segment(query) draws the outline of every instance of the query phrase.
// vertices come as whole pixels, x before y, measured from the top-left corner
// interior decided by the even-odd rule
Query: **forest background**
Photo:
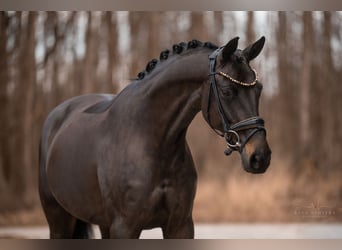
[[[41,209],[37,190],[38,176],[38,149],[41,127],[47,115],[56,105],[73,96],[95,92],[118,93],[143,69],[148,61],[158,56],[160,51],[171,47],[175,43],[197,39],[222,45],[235,36],[241,37],[239,47],[243,48],[262,36],[266,36],[266,44],[262,53],[252,64],[257,70],[264,87],[260,103],[261,116],[266,120],[268,140],[273,151],[271,165],[265,175],[250,175],[242,169],[239,155],[235,153],[229,157],[223,156],[224,142],[209,127],[199,113],[190,126],[187,136],[199,175],[198,187],[194,209],[195,222],[342,222],[342,216],[342,110],[342,84],[338,81],[342,80],[342,12],[5,12],[1,11],[0,19],[0,225],[29,224],[42,224],[46,222]]]

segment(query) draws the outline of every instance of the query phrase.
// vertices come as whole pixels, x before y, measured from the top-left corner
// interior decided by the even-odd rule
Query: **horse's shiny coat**
[[[90,238],[90,223],[99,225],[103,238],[138,238],[142,230],[155,227],[161,227],[165,238],[193,238],[194,232],[192,213],[197,177],[192,157],[185,137],[187,129],[195,115],[208,107],[208,56],[213,50],[213,46],[203,45],[195,40],[188,44],[180,43],[169,57],[169,52],[162,52],[160,62],[151,61],[145,72],[141,72],[138,79],[130,84],[117,95],[101,94],[92,94],[75,97],[57,106],[48,116],[43,126],[40,149],[39,189],[42,204],[50,229],[50,238]],[[258,115],[258,103],[261,91],[261,84],[251,87],[239,86],[222,77],[217,76],[217,84],[219,88],[225,114],[232,124],[249,117]],[[248,63],[259,54],[263,46],[263,41],[258,41],[244,50],[238,50],[236,39],[229,42],[222,51],[217,60],[218,70],[227,73],[239,81],[250,82],[254,75]],[[243,165],[246,171],[257,173],[263,173],[269,165],[270,153],[265,134],[260,132],[254,135],[241,153]],[[215,101],[211,101],[209,109],[211,127],[222,131],[222,125],[217,112]],[[245,131],[240,136],[245,137]]]

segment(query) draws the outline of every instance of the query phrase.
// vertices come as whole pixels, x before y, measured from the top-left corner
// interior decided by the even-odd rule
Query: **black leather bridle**
[[[214,131],[221,136],[225,138],[227,146],[226,150],[223,152],[227,155],[230,155],[234,151],[238,151],[241,153],[243,148],[253,135],[260,131],[264,131],[266,134],[266,130],[264,126],[264,120],[260,117],[254,117],[248,118],[232,125],[230,125],[224,111],[219,94],[216,82],[215,76],[220,75],[236,83],[240,82],[233,79],[225,73],[215,71],[216,61],[217,56],[223,48],[223,47],[216,49],[212,54],[209,55],[209,81],[210,85],[208,93],[208,103],[206,113],[207,119],[209,124]],[[219,114],[222,122],[223,128],[223,133],[219,132],[211,125],[209,112],[210,106],[211,100],[210,102],[212,92],[213,92],[217,105]],[[242,143],[240,139],[239,132],[245,130],[251,130],[248,134]],[[244,83],[240,85],[244,87],[254,86],[257,80],[257,76],[255,72],[255,81],[249,84]]]

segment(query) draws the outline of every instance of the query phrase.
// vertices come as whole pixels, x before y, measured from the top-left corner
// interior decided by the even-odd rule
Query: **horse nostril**
[[[254,160],[257,162],[259,162],[263,159],[262,158],[259,154],[255,154],[254,156]]]
[[[271,153],[269,150],[265,152],[263,151],[257,151],[252,154],[250,158],[250,167],[255,170],[261,171],[262,172],[266,170],[270,163]]]
[[[261,156],[258,154],[254,153],[250,158],[250,166],[254,169],[258,169],[260,166]]]

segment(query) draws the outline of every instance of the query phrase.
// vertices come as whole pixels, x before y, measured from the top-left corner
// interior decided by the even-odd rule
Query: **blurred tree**
[[[160,44],[161,22],[161,18],[163,14],[159,12],[151,12],[147,17],[147,22],[146,24],[148,32],[148,46],[149,48],[147,52],[147,57],[149,61],[153,58],[158,58],[161,48]]]
[[[97,47],[95,36],[96,32],[93,28],[93,22],[94,18],[93,13],[89,11],[87,14],[87,22],[85,38],[85,51],[83,71],[83,77],[82,82],[83,86],[82,91],[84,93],[90,93],[94,92],[95,88],[95,75],[96,75],[94,71],[97,67]]]
[[[36,42],[35,36],[37,15],[36,11],[24,15],[20,12],[15,14],[17,25],[17,29],[18,35],[15,49],[17,54],[18,70],[15,76],[15,82],[13,95],[11,99],[11,113],[10,122],[13,122],[13,130],[9,135],[11,138],[10,146],[12,163],[8,166],[4,166],[9,168],[9,193],[17,198],[12,202],[16,204],[21,203],[25,206],[31,206],[33,201],[32,167],[34,160],[31,149],[34,144],[34,138],[32,138],[31,124],[33,124],[34,118],[34,112],[32,112],[36,82],[35,54]],[[27,20],[22,24],[22,19]]]
[[[334,38],[333,35],[333,27],[332,18],[335,13],[329,12],[323,12],[323,16],[321,20],[322,34],[317,34],[316,38],[319,48],[314,50],[315,62],[316,65],[313,73],[314,79],[312,82],[311,99],[313,103],[313,107],[310,113],[312,117],[312,128],[314,131],[312,137],[312,145],[316,145],[319,140],[319,148],[313,148],[313,159],[316,165],[322,172],[326,172],[338,166],[341,159],[340,155],[341,143],[341,133],[339,128],[341,127],[341,113],[339,109],[342,105],[340,96],[342,87],[338,80],[338,73],[333,62],[333,57],[332,42]]]
[[[148,61],[154,58],[159,59],[159,54],[162,48],[161,43],[161,32],[166,32],[161,29],[161,19],[163,15],[165,18],[165,13],[159,12],[151,12],[147,13],[137,12],[131,12],[129,15],[130,35],[131,47],[130,51],[131,55],[130,76],[136,79],[136,76],[139,72],[144,70],[144,68]]]
[[[248,11],[246,27],[246,44],[250,44],[254,42],[255,41],[255,37],[254,22],[255,24],[254,16],[254,12],[252,11]]]
[[[214,14],[214,27],[210,28],[209,31],[212,31],[210,40],[214,43],[218,45],[220,45],[220,38],[222,35],[224,27],[224,15],[222,11],[215,11]],[[226,38],[223,39],[226,40]],[[224,42],[226,42],[225,40]]]
[[[281,151],[283,155],[288,157],[290,161],[294,161],[298,159],[296,150],[293,146],[298,144],[298,136],[297,95],[299,91],[298,86],[293,78],[297,75],[296,68],[292,63],[294,62],[293,55],[294,57],[293,49],[290,45],[290,41],[289,36],[291,36],[288,25],[287,12],[278,12],[278,25],[276,33],[277,34],[276,39],[278,74],[279,90],[277,95],[274,100],[277,111],[275,111],[278,115],[275,126],[279,129],[275,134],[276,140],[274,141],[282,143],[273,144]]]
[[[9,168],[11,159],[9,147],[9,140],[8,133],[9,135],[8,110],[9,103],[7,91],[9,79],[8,53],[6,48],[8,36],[8,29],[10,18],[6,12],[0,12],[0,75],[0,115],[1,119],[0,140],[0,190],[4,188],[9,179],[10,170]]]
[[[119,60],[118,35],[117,28],[116,14],[111,12],[106,12],[104,15],[108,35],[107,38],[107,51],[108,49],[107,55],[108,59],[107,68],[106,76],[107,75],[104,86],[102,89],[103,92],[110,92],[114,93],[118,92],[118,87],[114,82],[114,80],[118,80],[113,77],[115,71],[117,66],[117,63]]]
[[[44,57],[44,61],[45,70],[48,71],[47,74],[51,75],[51,86],[53,95],[50,97],[51,107],[57,104],[62,98],[62,94],[60,88],[60,84],[58,75],[60,74],[60,64],[58,61],[59,55],[58,57],[59,48],[61,44],[63,37],[60,33],[60,25],[58,15],[58,13],[54,11],[48,11],[46,19],[44,25],[44,31],[45,39],[44,43],[46,52]],[[51,64],[51,68],[47,67],[48,62],[52,63]]]
[[[308,152],[311,150],[309,138],[310,140],[310,88],[312,71],[312,67],[314,43],[315,39],[313,31],[313,23],[312,16],[311,12],[306,11],[303,15],[303,31],[302,35],[303,47],[303,66],[301,70],[300,87],[300,101],[299,105],[300,109],[300,123],[299,127],[300,131],[299,135],[300,147],[300,152],[301,158],[308,158],[312,152]]]
[[[191,26],[189,32],[189,40],[196,39],[203,41],[205,41],[209,40],[208,28],[206,23],[205,20],[205,13],[201,12],[192,12],[191,15]]]
[[[141,12],[130,12],[129,15],[130,38],[130,55],[131,59],[129,73],[129,78],[135,78],[139,71],[143,69],[142,66],[143,61],[147,61],[147,56],[140,53],[148,48],[146,41],[147,40],[146,33],[146,27],[144,27],[144,22],[146,22],[146,16]]]

